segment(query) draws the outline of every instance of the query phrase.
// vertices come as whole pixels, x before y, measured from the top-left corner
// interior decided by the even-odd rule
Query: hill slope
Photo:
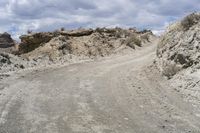
[[[191,102],[195,105],[198,106],[200,105],[199,100],[200,102],[200,13],[193,13],[182,20],[171,25],[163,36],[158,46],[157,53],[158,58],[157,60],[158,66],[164,75],[169,77],[172,85],[176,88],[177,92],[180,92],[185,99],[186,100]]]

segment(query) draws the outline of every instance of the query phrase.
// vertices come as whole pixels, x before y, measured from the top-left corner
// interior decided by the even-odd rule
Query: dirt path
[[[77,64],[64,67],[57,69],[53,69],[31,73],[24,76],[12,77],[7,79],[1,83],[4,87],[0,91],[0,133],[188,133],[200,133],[200,118],[196,116],[198,112],[188,103],[184,102],[180,95],[172,88],[167,83],[164,78],[160,77],[157,71],[154,67],[150,67],[155,57],[155,46],[152,45],[136,52],[132,55],[110,57],[103,60],[94,62]]]

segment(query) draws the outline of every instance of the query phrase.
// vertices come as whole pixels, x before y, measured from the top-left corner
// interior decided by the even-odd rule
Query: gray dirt
[[[12,76],[0,81],[1,86],[0,95],[0,133],[190,133],[200,133],[200,112],[188,102],[184,101],[179,92],[175,91],[170,85],[166,79],[160,75],[156,67],[152,63],[156,55],[155,54],[156,45],[150,45],[132,54],[120,56],[116,55],[102,59],[98,61],[83,63],[34,71],[28,71],[21,73],[20,72]]]

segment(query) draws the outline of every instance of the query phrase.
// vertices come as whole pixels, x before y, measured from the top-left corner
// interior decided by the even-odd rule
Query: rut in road
[[[120,56],[112,56],[99,61],[76,64],[68,66],[29,73],[22,76],[18,75],[14,77],[9,78],[2,82],[10,84],[0,92],[4,95],[0,97],[0,132],[3,133],[88,133],[174,133],[192,132],[197,133],[200,131],[200,119],[195,116],[196,111],[194,107],[183,101],[182,97],[168,84],[167,80],[158,73],[156,68],[152,63],[155,57],[155,45],[151,45],[139,50],[132,54]]]

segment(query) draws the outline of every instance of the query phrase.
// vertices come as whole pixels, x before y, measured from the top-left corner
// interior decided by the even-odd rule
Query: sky
[[[156,33],[162,32],[166,26],[173,22],[182,18],[182,17],[191,13],[200,11],[200,0],[0,0],[0,32],[7,32],[11,34],[16,39],[21,35],[26,33],[28,29],[34,32],[45,31],[53,31],[62,27],[65,27],[65,29],[85,28],[106,27],[115,27],[115,26],[127,28],[128,27],[136,27],[139,29],[148,29],[152,30]]]

